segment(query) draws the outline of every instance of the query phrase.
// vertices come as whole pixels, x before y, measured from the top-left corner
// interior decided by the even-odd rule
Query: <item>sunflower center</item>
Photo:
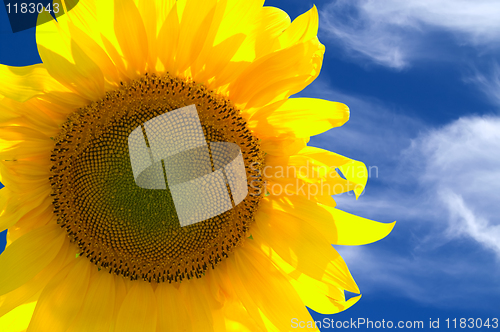
[[[185,278],[201,277],[208,268],[213,268],[247,237],[260,197],[262,186],[257,170],[263,165],[263,156],[256,139],[248,129],[245,121],[227,99],[208,90],[202,85],[167,75],[163,77],[146,76],[107,94],[105,98],[73,113],[63,125],[52,154],[51,181],[54,199],[53,203],[58,220],[81,250],[81,254],[100,267],[134,280],[178,282]]]

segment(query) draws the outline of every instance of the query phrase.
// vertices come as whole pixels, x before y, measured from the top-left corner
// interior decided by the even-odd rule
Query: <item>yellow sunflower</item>
[[[305,305],[321,313],[336,313],[353,305],[360,296],[345,301],[344,291],[360,293],[347,267],[331,244],[360,245],[384,238],[395,225],[374,222],[337,210],[331,194],[352,191],[359,197],[368,178],[364,164],[322,149],[306,146],[310,137],[346,123],[350,110],[341,103],[309,98],[288,98],[310,84],[320,72],[325,47],[317,39],[318,15],[315,7],[291,22],[288,14],[277,8],[263,6],[263,0],[81,0],[72,10],[63,1],[55,22],[42,13],[39,19],[50,22],[37,26],[36,37],[42,64],[18,68],[0,65],[0,180],[5,186],[0,192],[0,230],[8,229],[8,246],[0,256],[0,331],[120,331],[290,331],[292,318],[303,322],[311,319]],[[167,176],[163,188],[140,185],[136,167],[150,167],[132,158],[131,134],[138,133],[144,150],[151,154],[155,145],[168,139],[167,124],[155,128],[163,134],[153,139],[147,125],[190,107],[199,126],[177,121],[171,127],[178,137],[187,137],[198,129],[210,145],[211,170],[202,177],[224,174],[226,181],[191,188],[182,208],[176,200],[176,188],[170,181],[185,185],[185,180],[166,175],[169,162],[199,174],[200,161],[184,155],[162,160],[156,175]],[[228,150],[221,151],[220,161],[242,163],[245,186],[233,186],[230,172],[216,161],[216,142],[237,146],[237,156]],[[184,217],[198,214],[206,217],[183,224]],[[187,140],[173,140],[172,151]]]

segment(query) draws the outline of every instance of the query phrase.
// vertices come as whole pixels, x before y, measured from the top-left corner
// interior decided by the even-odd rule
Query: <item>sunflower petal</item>
[[[206,289],[204,287],[200,287],[200,283],[203,283],[203,280],[191,280],[181,284],[180,289],[183,298],[181,302],[186,303],[186,305],[193,331],[201,331],[201,330],[209,332],[214,331],[220,331],[215,327],[213,314],[216,309],[213,305],[213,299],[209,299]],[[192,301],[193,298],[196,298],[196,301]]]
[[[302,274],[296,280],[292,279],[291,283],[301,298],[308,307],[317,312],[324,314],[334,314],[340,312],[338,304],[345,302],[344,295],[344,290],[340,288],[334,289],[338,292],[333,293],[333,287],[328,287],[328,285],[324,283],[311,278],[304,274]]]
[[[208,28],[215,13],[216,0],[207,0],[202,2],[198,2],[183,0],[178,0],[179,4],[185,6],[180,21],[179,46],[177,50],[176,59],[178,66],[178,71],[182,73],[191,65],[199,54],[204,44],[206,38],[210,29]]]
[[[288,156],[296,154],[301,150],[306,147],[307,143],[309,142],[309,138],[282,137],[277,138],[263,138],[260,145],[261,148],[265,153],[276,156]]]
[[[352,292],[356,291],[357,287],[345,263],[337,252],[328,242],[318,229],[290,214],[275,209],[269,208],[269,204],[262,204],[256,216],[257,222],[251,234],[255,234],[256,242],[263,241],[267,244],[290,265],[300,272],[302,272],[315,279],[322,280],[326,270],[331,263],[336,267],[336,284],[345,289]]]
[[[288,48],[271,53],[256,60],[248,66],[230,86],[230,96],[237,106],[241,108],[246,108],[261,107],[273,102],[285,99],[291,95],[300,91],[313,81],[319,74],[322,62],[324,50],[324,46],[315,38],[303,43],[296,44]]]
[[[142,19],[140,13],[133,0],[122,0],[118,1],[114,1],[114,29],[117,40],[124,55],[129,64],[128,72],[130,76],[136,74],[140,75],[145,73],[149,50],[147,33]]]
[[[91,59],[87,56],[82,54],[80,49],[81,58],[80,56],[79,59],[84,69],[79,68],[76,64],[72,63],[62,56],[48,49],[41,45],[38,45],[38,51],[50,75],[59,82],[63,84],[66,88],[72,91],[76,94],[89,100],[96,100],[102,97],[104,93],[103,86],[102,73]],[[89,76],[90,72],[85,72],[84,68],[93,68],[92,73],[99,73],[97,77]],[[77,50],[76,46],[74,49]]]
[[[4,271],[0,276],[0,295],[6,294],[27,282],[35,276],[55,258],[65,240],[65,232],[57,225],[48,225],[30,232],[8,246],[0,256],[0,265]]]
[[[0,189],[0,231],[2,231],[13,226],[22,218],[35,209],[40,213],[44,208],[39,206],[43,201],[43,195],[38,195],[33,192],[28,192],[23,196],[18,194],[8,186],[4,188]],[[3,183],[8,183],[8,179],[4,177]],[[26,201],[24,196],[29,198],[29,201]]]
[[[148,70],[154,71],[156,67],[157,57],[157,45],[156,41],[157,35],[157,24],[158,24],[156,11],[158,10],[156,3],[149,0],[139,0],[137,4],[138,9],[140,13],[144,26],[146,33],[148,44]]]
[[[157,301],[158,311],[158,323],[157,327],[159,331],[192,331],[191,324],[192,324],[187,313],[186,309],[182,300],[180,291],[172,285],[166,283],[162,283],[157,286],[155,293]]]
[[[14,309],[7,314],[0,318],[0,325],[2,328],[2,332],[20,332],[25,331],[28,326],[32,316],[34,309],[35,311],[36,301],[31,303],[23,304]]]
[[[114,276],[104,271],[94,271],[90,281],[88,290],[81,310],[78,316],[67,331],[68,332],[102,331],[107,331],[110,329],[114,307],[115,297],[115,287]]]
[[[300,320],[310,320],[310,316],[305,308],[296,292],[289,282],[263,254],[261,250],[257,248],[255,242],[247,241],[246,245],[229,257],[228,271],[230,279],[239,298],[253,319],[257,321],[256,315],[260,317],[260,311],[281,331],[285,331],[289,329],[290,325],[290,317],[296,317]]]
[[[263,332],[255,323],[248,314],[248,313],[244,306],[239,302],[233,303],[227,303],[224,308],[224,314],[226,321],[226,328],[227,332]]]
[[[326,165],[329,165],[337,167],[348,182],[352,185],[352,189],[358,199],[367,184],[368,172],[366,166],[361,162],[340,155],[323,149],[312,147],[307,147],[298,154],[310,157]]]
[[[297,17],[283,33],[277,38],[275,48],[277,49],[281,49],[289,47],[294,44],[312,39],[316,37],[318,31],[319,21],[318,12],[316,6],[313,5],[311,9],[305,13]]]
[[[55,259],[45,268],[32,279],[18,288],[0,297],[0,317],[22,304],[30,302],[30,300],[38,300],[39,293],[62,268],[75,259],[76,249],[71,246],[68,238],[64,243]]]
[[[218,44],[232,36],[239,34],[247,36],[255,27],[253,23],[262,12],[262,8],[264,4],[264,0],[250,0],[246,1],[236,0],[228,0],[225,13],[214,42],[214,46]],[[243,52],[245,56],[239,59],[234,58],[234,61],[244,61],[253,60],[248,53]]]
[[[205,18],[200,27],[200,30],[197,35],[195,43],[200,46],[195,52],[191,54],[192,59],[191,68],[191,74],[194,80],[203,81],[198,78],[198,74],[202,71],[206,70],[208,58],[216,57],[214,53],[214,41],[220,26],[223,20],[223,18],[227,5],[227,0],[218,0],[209,14]],[[232,46],[236,49],[235,45]]]
[[[179,40],[180,26],[177,7],[177,2],[175,2],[162,25],[159,32],[157,41],[158,47],[158,56],[164,67],[166,71],[171,72],[176,72],[177,68],[174,55],[177,53]]]
[[[354,293],[359,293],[359,289],[350,275],[345,264],[340,256],[329,264],[323,276],[319,279],[313,278],[307,274],[297,270],[285,261],[273,250],[264,245],[260,247],[264,250],[263,251],[269,253],[269,257],[277,267],[289,276],[289,281],[298,293],[305,305],[316,311],[329,314],[336,313],[344,309],[339,309],[341,305],[346,305],[345,300],[344,290],[348,290]],[[354,286],[347,289],[339,284],[339,273],[342,274],[339,270],[339,265],[344,267],[351,279],[350,283]]]
[[[39,299],[27,332],[65,332],[73,321],[76,318],[84,303],[85,296],[88,290],[90,277],[90,269],[94,268],[93,264],[84,258],[80,258],[75,261],[57,274],[42,292]]]
[[[32,98],[35,96],[52,91],[67,91],[67,89],[50,76],[43,64],[39,64],[23,67],[12,67],[0,64],[0,77],[2,78],[0,81],[0,96],[4,96],[15,100],[19,102],[23,102]]]
[[[301,219],[310,226],[315,228],[327,239],[329,243],[339,245],[362,245],[375,242],[387,236],[393,229],[395,222],[391,223],[381,223],[350,214],[340,210],[330,205],[318,203],[310,200],[302,196],[288,196],[277,197],[269,196],[262,200],[260,209],[269,213],[275,211],[282,211]]]
[[[390,234],[395,225],[395,221],[391,223],[382,223],[363,218],[325,205],[323,206],[333,217],[338,234],[337,245],[362,245],[376,242]]]
[[[280,183],[280,188],[282,187],[289,192],[297,193],[308,196],[325,195],[327,194],[332,195],[346,192],[353,191],[357,199],[364,190],[368,176],[368,172],[366,167],[363,163],[337,154],[330,151],[314,147],[307,146],[296,154],[288,157],[272,156],[266,156],[266,167],[264,175],[273,182]],[[303,182],[307,184],[307,187],[302,186]],[[337,169],[341,171],[342,177],[337,170]]]
[[[274,42],[279,35],[290,26],[291,22],[289,15],[284,11],[275,7],[266,6],[261,9],[260,15],[258,17],[258,27],[255,32],[255,45],[252,45],[255,53],[255,57],[259,58],[268,54],[274,50],[272,49]]]
[[[127,294],[127,286],[124,278],[116,278],[114,279],[115,289],[115,296],[114,309],[112,313],[112,319],[111,324],[110,331],[119,331],[116,328],[117,319],[120,309],[121,306]]]
[[[338,127],[344,124],[349,118],[349,109],[345,104],[325,100],[310,98],[295,98],[289,99],[278,108],[273,110],[256,112],[251,118],[248,125],[256,132],[258,137],[266,137],[277,136],[287,134],[303,138],[320,134],[334,127]]]
[[[151,285],[145,282],[134,282],[132,287],[128,292],[120,308],[117,319],[115,330],[122,332],[134,332],[138,331],[147,332],[152,332],[156,331],[157,317],[157,309],[156,298]]]
[[[82,30],[76,26],[73,22],[69,22],[68,25],[69,31],[71,35],[72,41],[78,45],[82,49],[85,54],[92,54],[92,58],[96,65],[102,72],[107,81],[111,83],[113,86],[117,86],[120,80],[119,73],[115,65],[107,54],[104,49],[104,45],[99,45],[97,41],[91,37]]]

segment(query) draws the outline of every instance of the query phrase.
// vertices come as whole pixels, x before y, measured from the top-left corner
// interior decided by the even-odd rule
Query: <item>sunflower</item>
[[[336,209],[332,194],[353,191],[358,198],[366,185],[367,173],[363,163],[308,145],[309,137],[346,123],[350,110],[341,103],[309,98],[288,98],[310,84],[319,74],[325,48],[317,39],[318,15],[315,7],[293,20],[279,8],[263,6],[263,0],[125,0],[105,1],[81,0],[77,5],[62,2],[54,21],[43,11],[36,33],[38,50],[43,63],[25,67],[0,66],[0,180],[5,186],[0,192],[0,230],[8,229],[8,246],[0,258],[0,326],[2,331],[247,331],[291,331],[291,319],[311,320],[305,305],[321,313],[337,313],[353,305],[361,295],[345,301],[344,291],[360,293],[345,263],[331,244],[359,245],[377,241],[390,233],[394,224],[377,223]],[[142,161],[160,144],[178,153],[155,164]],[[207,141],[196,145],[211,158],[205,160],[188,148],[200,135]],[[186,183],[196,183],[181,197],[185,205],[177,205],[178,189],[187,190]],[[132,156],[136,143],[142,146],[138,159]],[[184,169],[172,176],[167,169]],[[193,115],[190,124],[183,115]],[[208,179],[204,186],[196,179]]]

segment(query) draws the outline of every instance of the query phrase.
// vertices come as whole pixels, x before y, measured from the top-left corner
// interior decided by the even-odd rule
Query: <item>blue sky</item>
[[[351,108],[351,118],[344,126],[312,138],[310,145],[322,147],[361,161],[373,168],[365,193],[356,201],[352,195],[345,194],[336,197],[338,208],[382,222],[399,221],[390,236],[374,244],[357,247],[336,247],[345,259],[364,296],[353,308],[328,318],[339,320],[362,317],[374,320],[422,320],[428,325],[429,318],[441,320],[440,328],[445,328],[445,318],[500,318],[500,164],[500,2],[496,0],[384,0],[281,1],[273,0],[265,3],[285,10],[292,19],[316,5],[320,13],[319,39],[327,47],[321,77],[298,95],[344,102]],[[33,42],[33,30],[12,36],[9,32],[3,7],[0,11],[0,62],[15,65],[29,64],[38,61]],[[313,315],[316,320],[324,316]]]

